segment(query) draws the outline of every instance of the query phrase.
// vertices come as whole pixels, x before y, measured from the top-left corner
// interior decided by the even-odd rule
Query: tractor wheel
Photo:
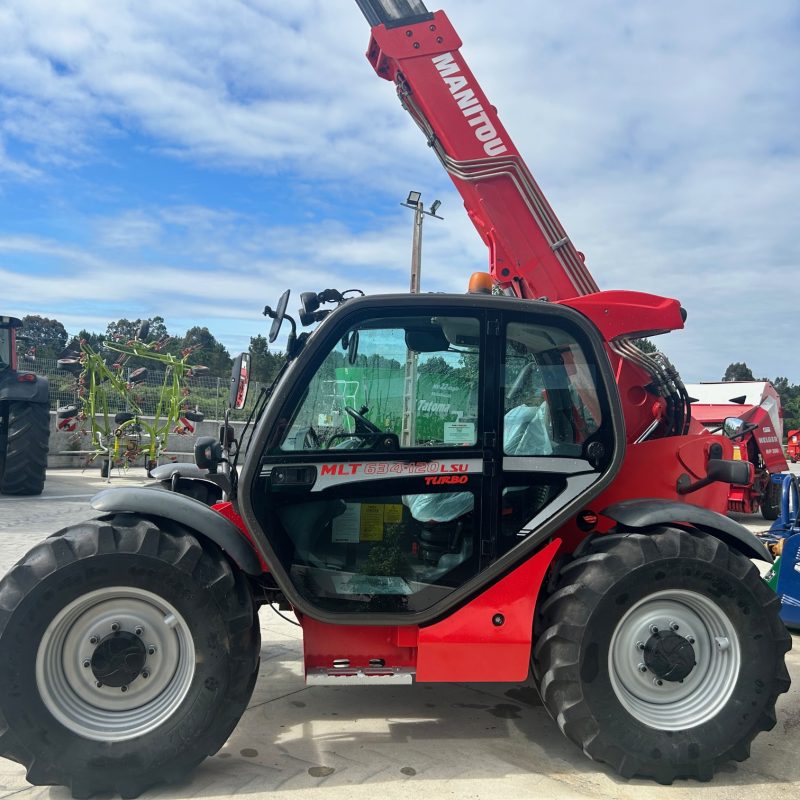
[[[46,404],[36,403],[12,402],[8,404],[7,433],[0,441],[0,447],[4,447],[4,465],[0,473],[0,494],[13,495],[39,495],[43,491],[46,473],[50,424],[49,408]]]
[[[176,781],[221,747],[235,727],[250,698],[258,670],[260,634],[251,593],[243,575],[216,549],[203,548],[195,537],[184,531],[169,532],[133,515],[121,515],[72,526],[37,545],[0,582],[0,720],[0,754],[23,764],[32,785],[67,785],[74,797],[87,798],[99,792],[133,798],[156,783]]]
[[[774,482],[768,478],[761,505],[761,513],[765,520],[772,521],[777,519],[781,510],[782,492],[783,488],[782,484]]]
[[[534,648],[534,671],[546,709],[565,735],[595,760],[605,762],[626,779],[640,775],[668,785],[681,776],[709,781],[720,764],[747,759],[753,737],[776,724],[775,707],[777,696],[789,688],[790,682],[783,658],[792,642],[779,617],[780,601],[761,579],[752,561],[709,535],[662,527],[649,534],[629,533],[608,534],[590,539],[560,573],[555,590],[542,607],[543,632]]]

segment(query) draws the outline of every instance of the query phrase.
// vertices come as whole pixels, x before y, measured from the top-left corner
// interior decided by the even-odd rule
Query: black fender
[[[19,381],[17,375],[33,375],[33,373],[16,372],[10,371],[9,373],[0,377],[0,402],[21,402],[49,404],[49,384],[46,377],[34,375],[34,380]]]
[[[103,513],[134,513],[148,518],[170,520],[190,529],[200,536],[216,543],[244,573],[253,576],[261,575],[263,571],[256,553],[242,532],[230,521],[200,501],[169,491],[153,487],[120,487],[101,491],[90,500],[91,507]]]
[[[659,525],[687,523],[700,530],[716,537],[738,550],[748,557],[772,563],[774,559],[765,544],[743,525],[723,515],[705,508],[690,504],[667,500],[643,498],[625,501],[611,505],[600,513],[627,528],[638,529]]]

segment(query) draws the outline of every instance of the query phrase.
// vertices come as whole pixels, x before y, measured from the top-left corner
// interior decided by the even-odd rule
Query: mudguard
[[[0,401],[23,402],[49,404],[49,384],[47,378],[42,376],[35,376],[35,380],[18,381],[17,375],[33,374],[11,372],[5,376],[0,376]]]
[[[104,490],[93,497],[90,502],[91,508],[104,513],[135,513],[146,517],[170,520],[179,524],[216,543],[245,574],[254,576],[262,574],[258,557],[244,536],[233,523],[200,501],[172,492],[156,488],[134,487],[121,487]]]
[[[659,525],[688,523],[698,529],[715,536],[741,552],[746,556],[771,563],[773,558],[766,545],[744,526],[716,512],[695,505],[660,499],[635,499],[614,504],[605,509],[601,513],[628,528],[636,529]]]

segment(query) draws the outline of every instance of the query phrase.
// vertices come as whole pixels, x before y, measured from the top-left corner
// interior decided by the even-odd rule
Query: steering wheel
[[[344,411],[352,417],[355,422],[357,433],[382,433],[383,431],[376,425],[362,415],[369,410],[365,405],[358,411],[349,406],[345,406]]]
[[[322,444],[320,438],[313,427],[309,426],[306,430],[304,434],[303,449],[317,450],[322,448]]]

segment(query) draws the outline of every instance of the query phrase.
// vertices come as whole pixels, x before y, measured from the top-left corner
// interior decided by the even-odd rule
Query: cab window
[[[383,434],[393,434],[400,448],[471,446],[477,442],[477,429],[479,389],[480,323],[473,317],[433,316],[391,320],[366,320],[347,332],[328,353],[311,378],[308,388],[280,445],[282,451],[352,449],[374,446]]]
[[[564,330],[523,323],[510,323],[506,329],[504,412],[504,451],[506,455],[527,456],[581,456],[584,442],[601,427],[602,417],[595,381],[595,368],[587,360],[581,347]]]

